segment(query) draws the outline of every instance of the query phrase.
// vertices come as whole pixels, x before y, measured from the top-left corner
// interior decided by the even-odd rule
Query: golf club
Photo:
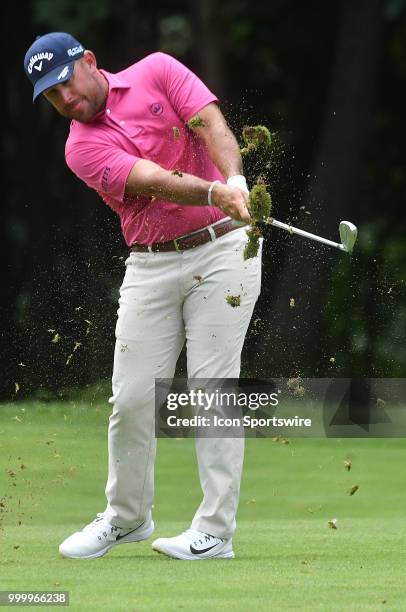
[[[351,253],[353,249],[357,236],[357,227],[352,223],[348,221],[341,221],[339,225],[339,232],[341,243],[338,243],[311,233],[281,222],[271,217],[265,222],[268,224],[287,231],[291,234],[296,234],[310,239],[336,248],[347,253]]]

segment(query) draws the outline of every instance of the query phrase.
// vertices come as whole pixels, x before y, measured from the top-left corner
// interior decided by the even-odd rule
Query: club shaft
[[[287,231],[292,234],[296,234],[318,242],[337,248],[343,251],[347,251],[346,250],[342,243],[337,243],[306,231],[281,222],[273,218],[269,218],[266,223],[280,229]]]

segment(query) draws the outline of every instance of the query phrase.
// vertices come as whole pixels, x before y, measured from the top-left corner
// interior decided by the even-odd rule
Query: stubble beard
[[[81,103],[88,106],[88,112],[81,117],[76,117],[70,116],[69,119],[74,119],[82,123],[90,123],[98,113],[104,109],[106,105],[108,88],[95,75],[91,75],[95,85],[94,94],[91,98],[85,97],[82,98]],[[103,75],[103,78],[107,85],[107,81]]]

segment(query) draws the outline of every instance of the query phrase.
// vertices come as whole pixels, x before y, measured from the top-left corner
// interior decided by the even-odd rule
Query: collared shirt
[[[119,215],[125,240],[128,245],[135,243],[148,244],[170,240],[214,223],[225,216],[219,208],[206,206],[188,206],[154,198],[129,196],[125,194],[126,181],[133,166],[141,159],[151,160],[165,169],[193,174],[209,181],[224,179],[210,158],[206,146],[185,124],[208,104],[218,100],[197,76],[177,60],[166,54],[158,52],[151,54],[121,72],[113,74],[100,70],[110,84],[105,108],[89,123],[71,122],[70,133],[66,143],[65,155],[66,161],[71,170],[90,187],[97,191],[106,203]]]

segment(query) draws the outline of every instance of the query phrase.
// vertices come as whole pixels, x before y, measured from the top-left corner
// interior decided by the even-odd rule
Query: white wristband
[[[216,180],[211,183],[211,184],[208,191],[208,204],[209,206],[213,206],[212,199],[212,191],[213,189],[216,185],[222,183],[218,180]]]
[[[227,181],[227,185],[237,187],[241,190],[247,193],[249,193],[249,192],[245,177],[242,175],[235,175],[230,177],[229,177]]]

